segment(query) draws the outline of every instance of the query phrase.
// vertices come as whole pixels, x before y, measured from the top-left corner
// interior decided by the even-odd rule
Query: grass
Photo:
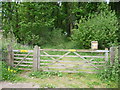
[[[11,82],[15,83],[20,82],[24,82],[28,79],[24,77],[20,77],[19,74],[15,76]]]
[[[49,77],[45,76],[47,77],[42,78],[40,77],[43,77],[38,74],[35,74],[37,75],[32,77],[28,75],[32,74],[30,73],[32,72],[27,72],[29,73],[26,73],[28,77],[27,77],[25,82],[27,83],[32,82],[37,83],[40,87],[45,88],[117,88],[117,85],[113,82],[104,82],[99,79],[96,74],[86,74],[80,73],[74,74],[66,73],[62,73],[62,76],[60,77],[56,75],[52,75]],[[23,77],[25,76],[23,75],[22,75]]]
[[[54,76],[62,77],[63,76],[62,73],[58,72],[33,72],[29,74],[29,77],[34,77],[43,79],[44,78]]]

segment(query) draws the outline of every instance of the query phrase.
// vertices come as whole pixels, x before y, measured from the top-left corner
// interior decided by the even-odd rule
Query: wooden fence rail
[[[54,69],[60,68],[58,69],[65,69],[63,68],[69,69],[70,67],[68,66],[73,66],[77,65],[79,66],[78,68],[74,68],[72,69],[76,69],[76,70],[80,68],[80,66],[81,63],[84,63],[83,66],[91,66],[95,67],[90,69],[94,69],[94,68],[98,69],[98,66],[103,66],[101,67],[105,66],[103,64],[108,62],[110,59],[110,63],[112,64],[114,63],[116,50],[115,47],[111,47],[110,50],[110,52],[108,49],[102,50],[88,50],[72,49],[40,49],[40,47],[36,46],[35,46],[33,50],[13,50],[11,46],[9,44],[8,47],[8,59],[7,61],[8,65],[16,67],[20,66],[21,68],[22,66],[24,67],[20,69],[25,69],[30,70],[28,69],[35,71],[41,70],[42,69],[46,69],[46,68],[51,71],[51,68],[56,68]],[[59,60],[64,57],[73,57],[71,58],[76,57],[82,59],[82,61],[77,61],[73,60],[75,61],[65,60]],[[52,51],[50,52],[57,51],[62,51],[66,53],[62,55],[51,55],[46,51]],[[96,53],[105,53],[100,56],[101,55],[81,55],[77,52],[81,52],[82,53],[86,52],[91,53],[89,52]],[[93,61],[94,58],[101,58],[105,60],[103,61]],[[120,61],[120,45],[118,48],[118,55]],[[42,59],[42,57],[48,57],[52,60],[45,59]],[[85,68],[81,66],[81,69],[87,69],[89,68]],[[75,55],[70,55],[68,54],[72,53]],[[80,72],[78,71],[70,71],[73,72]],[[92,58],[88,60],[86,58]],[[68,69],[66,72],[70,72]],[[65,72],[65,70],[62,71]],[[43,70],[46,71],[48,70]],[[62,70],[58,70],[60,71]],[[55,66],[56,65],[58,66]]]

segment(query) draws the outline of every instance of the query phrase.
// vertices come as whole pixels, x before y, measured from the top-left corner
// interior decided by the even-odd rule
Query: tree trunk
[[[65,2],[64,4],[65,10],[66,16],[67,14],[66,21],[66,28],[67,36],[69,37],[71,34],[71,30],[73,26],[73,25],[72,21],[73,23],[72,16],[72,9],[71,11],[72,7],[72,3],[68,2]]]

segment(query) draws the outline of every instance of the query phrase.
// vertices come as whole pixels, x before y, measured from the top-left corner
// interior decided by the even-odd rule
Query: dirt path
[[[3,81],[5,82],[0,82],[0,90],[3,88],[39,88],[39,85],[36,84],[31,82],[29,83],[15,83],[7,82]]]

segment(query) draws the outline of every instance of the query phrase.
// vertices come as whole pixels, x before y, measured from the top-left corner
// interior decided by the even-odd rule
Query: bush
[[[6,49],[2,48],[0,51],[1,56],[0,59],[1,61],[5,61],[7,58],[7,49],[5,48]]]
[[[21,44],[25,44],[33,46],[36,45],[42,46],[45,45],[55,45],[53,46],[58,45],[62,43],[63,43],[65,38],[63,37],[65,37],[62,33],[63,30],[59,29],[49,30],[50,29],[45,29],[43,30],[39,30],[39,32],[37,33],[29,32],[29,34],[27,33],[23,36],[24,40],[20,41]]]
[[[76,23],[77,28],[72,30],[74,31],[73,32],[72,39],[77,46],[81,48],[90,48],[90,45],[91,41],[98,41],[99,43],[99,47],[102,48],[109,47],[113,45],[114,43],[115,45],[119,42],[117,42],[118,38],[117,34],[118,28],[118,23],[117,18],[114,11],[108,10],[106,6],[106,9],[102,10],[97,13],[96,13],[93,15],[89,15],[89,17],[85,18],[81,18],[79,22],[80,23]]]
[[[62,34],[62,30],[60,29],[56,29],[52,31],[51,34],[50,39],[50,43],[53,45],[58,45],[62,43],[64,43],[65,36]]]

